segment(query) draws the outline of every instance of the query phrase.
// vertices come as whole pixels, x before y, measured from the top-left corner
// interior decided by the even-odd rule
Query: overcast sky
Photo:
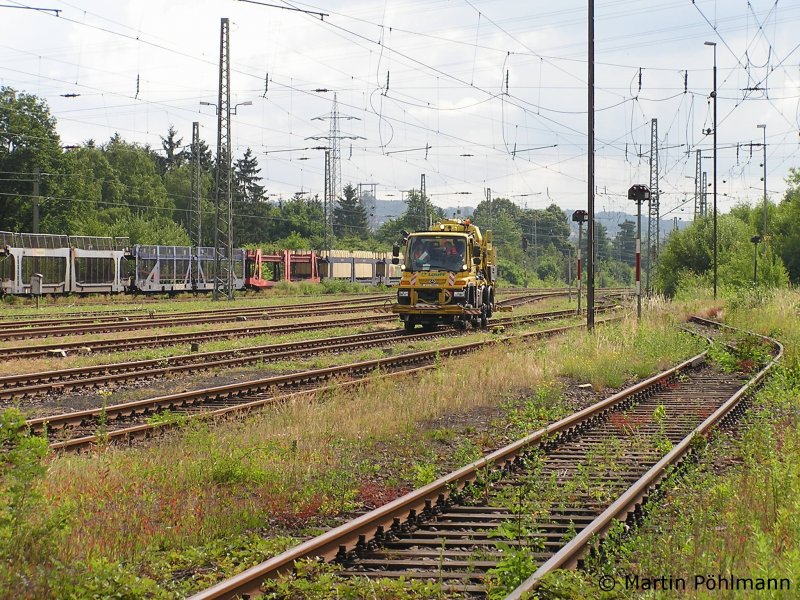
[[[587,1],[425,0],[321,1],[315,4],[274,0],[265,3],[325,13],[324,17],[232,0],[38,0],[34,3],[8,0],[4,4],[61,10],[60,14],[0,7],[0,83],[44,97],[57,121],[63,145],[105,140],[118,131],[126,140],[158,147],[171,123],[188,145],[193,121],[201,122],[201,135],[213,149],[217,140],[214,109],[199,102],[217,102],[220,18],[231,19],[232,103],[252,102],[231,119],[235,158],[250,146],[259,162],[268,192],[286,197],[297,191],[323,192],[323,157],[312,137],[329,135],[329,116],[336,91],[341,115],[341,143],[342,181],[378,183],[378,198],[400,198],[400,191],[419,187],[420,173],[426,173],[427,191],[439,206],[477,205],[486,187],[527,207],[542,207],[554,202],[567,209],[587,206]],[[657,118],[662,214],[692,219],[696,149],[711,156],[711,103],[713,48],[703,42],[717,42],[719,207],[723,212],[739,201],[757,202],[761,196],[762,146],[761,124],[766,124],[768,187],[772,198],[781,198],[789,168],[798,165],[800,74],[800,1],[750,0],[596,0],[596,176],[598,209],[636,211],[624,194],[632,183],[649,183],[651,119]],[[712,182],[712,160],[701,161]]]

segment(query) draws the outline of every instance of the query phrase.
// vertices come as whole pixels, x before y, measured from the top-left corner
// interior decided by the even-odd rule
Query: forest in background
[[[182,134],[172,127],[162,135],[159,148],[127,142],[117,133],[106,141],[88,140],[76,146],[63,146],[46,103],[37,96],[1,86],[0,90],[0,231],[33,232],[34,188],[38,186],[39,232],[56,234],[129,237],[132,244],[190,245],[189,230],[196,215],[192,201],[193,150]],[[471,216],[481,228],[491,228],[498,250],[500,271],[504,280],[517,286],[564,282],[574,280],[575,246],[568,215],[554,203],[543,209],[523,209],[505,197],[479,203]],[[754,248],[750,240],[754,234],[764,237],[761,208],[741,205],[719,218],[719,277],[722,286],[740,286],[752,283],[754,250],[759,254],[758,277],[760,284],[777,285],[800,281],[800,170],[790,171],[790,187],[780,204],[769,204],[766,242]],[[261,177],[257,157],[250,148],[233,161],[233,216],[234,246],[299,249],[324,248],[323,205],[320,197],[302,191],[287,199],[272,196]],[[333,211],[333,249],[387,251],[403,230],[414,231],[445,214],[417,189],[406,193],[405,213],[370,231],[368,209],[359,199],[355,187],[348,183]],[[669,295],[677,294],[682,286],[709,285],[713,253],[709,217],[671,234],[662,244],[658,263],[652,271],[652,287]],[[635,256],[636,223],[625,220],[614,233],[596,224],[596,280],[599,286],[632,285]],[[209,246],[214,232],[215,158],[206,141],[199,144],[202,239]]]

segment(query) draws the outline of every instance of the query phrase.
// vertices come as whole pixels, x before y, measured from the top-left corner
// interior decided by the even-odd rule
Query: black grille
[[[439,303],[439,290],[435,289],[421,289],[417,291],[419,301],[429,303]]]

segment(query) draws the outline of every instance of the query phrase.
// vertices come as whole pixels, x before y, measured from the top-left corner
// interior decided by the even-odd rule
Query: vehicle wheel
[[[494,298],[494,291],[493,287],[488,287],[488,300],[487,304],[486,313],[487,318],[491,318],[493,316]]]
[[[436,324],[434,323],[423,323],[422,328],[423,332],[431,332],[435,330],[436,328]]]
[[[458,330],[463,331],[466,329],[467,324],[465,321],[461,320],[455,320],[453,324],[454,328]]]
[[[477,306],[476,289],[474,286],[469,286],[467,293],[467,305],[473,307]]]
[[[489,310],[488,306],[490,305],[485,305],[481,313],[480,320],[480,324],[481,328],[486,328],[488,325],[488,316]]]
[[[404,324],[404,330],[407,332],[413,332],[415,328],[415,323],[411,321],[405,321]]]

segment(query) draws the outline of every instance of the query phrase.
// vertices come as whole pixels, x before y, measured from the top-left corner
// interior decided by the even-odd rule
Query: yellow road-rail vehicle
[[[397,292],[397,302],[392,307],[392,311],[400,316],[406,330],[411,331],[419,324],[425,330],[432,330],[439,324],[449,324],[462,329],[471,324],[475,327],[485,327],[495,308],[496,257],[491,232],[487,230],[484,235],[469,219],[446,219],[433,224],[430,229],[404,235],[402,239],[393,249],[393,264],[399,264],[401,244],[404,248],[401,280]]]

